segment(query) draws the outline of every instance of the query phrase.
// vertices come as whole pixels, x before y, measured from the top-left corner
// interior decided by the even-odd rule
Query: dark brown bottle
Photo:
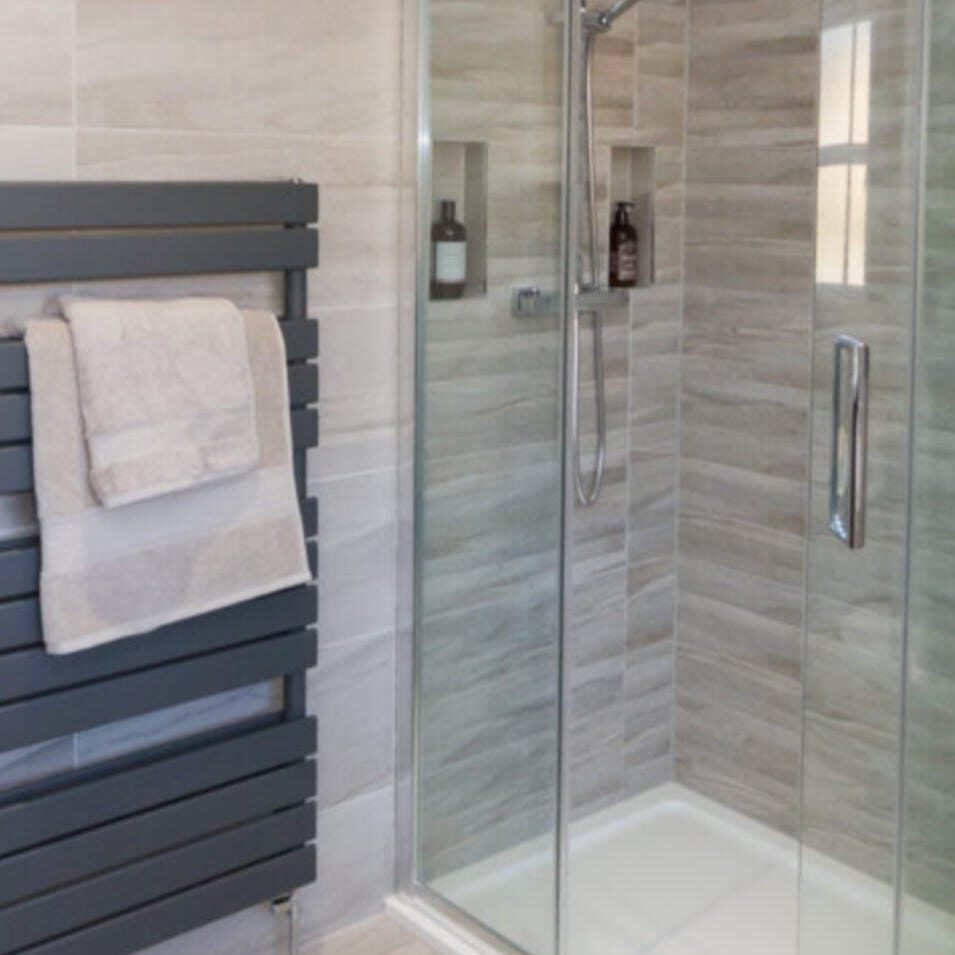
[[[638,236],[637,231],[630,221],[629,211],[633,204],[621,202],[616,205],[614,221],[611,227],[609,244],[610,254],[609,285],[614,288],[636,288],[638,277]]]
[[[463,296],[466,285],[467,259],[467,238],[465,226],[455,219],[455,202],[450,200],[441,200],[441,218],[433,224],[431,234],[432,244],[431,299],[457,299]]]

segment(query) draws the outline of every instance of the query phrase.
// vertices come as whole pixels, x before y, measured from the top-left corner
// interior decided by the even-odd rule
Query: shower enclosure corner
[[[405,507],[399,604],[398,886],[445,925],[522,955],[955,955],[955,680],[950,513],[955,514],[953,446],[955,147],[955,13],[943,0],[739,0],[590,0],[405,0],[401,342],[400,492]],[[638,264],[632,288],[611,288],[614,213],[623,204],[634,218]]]

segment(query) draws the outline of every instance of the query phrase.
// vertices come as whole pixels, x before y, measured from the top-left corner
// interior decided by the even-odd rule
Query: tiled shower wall
[[[310,313],[320,319],[322,447],[310,465],[310,491],[320,497],[320,663],[309,688],[320,717],[319,884],[302,894],[304,936],[314,936],[375,910],[393,883],[394,780],[395,468],[400,0],[355,4],[314,0],[17,0],[2,0],[0,12],[0,175],[5,179],[233,179],[301,177],[321,184],[321,266],[310,278]],[[65,740],[0,761],[0,786],[214,724],[275,703],[271,687],[261,687]],[[262,907],[161,946],[163,953],[267,953],[282,944],[282,929]],[[182,290],[229,294],[243,304],[279,305],[279,288],[273,276],[97,286],[97,292],[174,294]],[[57,288],[0,289],[0,316],[22,316],[52,309]],[[0,498],[0,534],[10,537],[33,524],[28,501]]]
[[[891,858],[898,725],[901,541],[907,318],[903,305],[913,277],[904,270],[912,239],[896,212],[911,201],[911,156],[897,149],[914,114],[912,54],[916,37],[910,0],[849,4],[812,0],[691,0],[690,4],[643,2],[598,43],[596,83],[602,237],[607,232],[609,146],[654,145],[658,161],[658,286],[634,293],[630,312],[606,313],[610,454],[604,494],[595,509],[572,514],[574,565],[570,718],[572,806],[577,814],[592,811],[671,777],[791,835],[797,830],[804,681],[807,693],[806,838],[859,868],[884,877]],[[813,626],[806,673],[802,665],[813,311],[817,295],[819,419],[815,452],[820,465],[827,459],[829,354],[833,332],[865,314],[867,335],[878,350],[878,413],[873,428],[872,541],[864,564],[847,565],[835,543],[814,541]],[[862,291],[816,286],[814,259],[820,30],[862,17],[873,23],[871,176],[868,286]],[[458,861],[469,860],[547,826],[546,815],[481,817],[477,798]],[[593,445],[589,337],[585,327],[583,360],[584,463]],[[552,668],[553,621],[542,619],[542,673]],[[552,745],[541,700],[537,740],[543,754]],[[545,773],[534,805],[547,809]],[[450,771],[444,792],[455,793],[460,780]],[[518,804],[505,785],[499,793],[504,805]],[[457,375],[461,366],[440,363],[439,373]],[[463,129],[470,116],[463,106],[454,112]],[[463,806],[446,803],[448,825]],[[491,745],[482,772],[496,765]],[[552,538],[535,538],[545,554]]]
[[[432,130],[438,143],[482,143],[487,157],[487,287],[457,301],[429,303],[426,330],[423,487],[422,588],[419,628],[420,788],[420,837],[423,875],[430,879],[552,828],[555,813],[560,510],[559,341],[556,316],[516,321],[511,314],[511,291],[520,284],[556,290],[560,277],[561,103],[561,29],[554,20],[555,0],[530,0],[519,5],[435,0],[430,4]]]
[[[423,613],[421,623],[421,834],[425,876],[431,878],[553,829],[556,785],[560,470],[558,428],[559,335],[554,318],[513,319],[510,293],[521,284],[556,289],[559,280],[560,102],[561,41],[554,0],[536,0],[521,7],[483,3],[470,5],[434,0],[431,5],[433,138],[439,142],[485,142],[488,156],[488,294],[428,306],[426,360]],[[573,805],[576,813],[593,810],[669,777],[675,596],[677,379],[682,260],[683,148],[686,14],[684,3],[646,0],[609,35],[599,40],[596,71],[600,236],[608,234],[610,146],[655,147],[658,287],[634,292],[632,307],[608,312],[605,333],[609,430],[606,484],[599,505],[573,514],[575,612],[570,710]],[[591,336],[584,330],[582,359],[583,459],[590,461],[594,431]]]
[[[785,831],[795,831],[800,739],[800,663],[804,565],[815,198],[818,0],[693,0],[691,7],[687,160],[686,283],[682,350],[678,649],[675,741],[676,779]]]
[[[570,712],[571,802],[575,815],[590,812],[669,779],[672,775],[673,625],[676,597],[676,500],[680,313],[682,301],[684,152],[687,4],[646,0],[597,40],[594,76],[601,274],[606,282],[610,201],[611,147],[653,147],[655,155],[656,287],[633,290],[629,308],[605,312],[604,341],[608,411],[608,460],[603,492],[593,509],[574,508],[570,523],[573,546],[572,662]],[[592,465],[595,423],[590,325],[583,321],[581,369],[582,463],[586,485]]]
[[[913,0],[871,0],[853,5],[829,0],[822,5],[824,48],[830,48],[838,30],[862,25],[871,37],[870,129],[853,159],[867,171],[866,283],[859,288],[823,282],[816,288],[812,500],[808,575],[807,640],[803,679],[805,704],[803,834],[805,842],[888,882],[895,874],[904,649],[906,506],[910,429],[911,339],[916,280],[914,246],[917,227],[918,140],[920,91],[921,5]],[[866,340],[871,350],[866,548],[852,553],[826,532],[833,339],[844,332]],[[820,152],[821,174],[833,160],[830,146]]]
[[[801,836],[806,844],[883,880],[893,879],[897,818],[903,647],[909,362],[914,273],[921,25],[919,4],[908,0],[695,0],[691,3],[686,226],[686,284],[682,346],[679,585],[675,744],[677,780],[785,832],[796,835],[802,794]],[[872,346],[867,546],[850,552],[827,529],[833,339],[842,332],[857,335]],[[863,163],[868,177],[864,283],[815,282],[816,163]],[[818,46],[849,25],[871,35],[867,134],[851,153],[817,148]],[[940,784],[915,757],[910,847],[910,890],[937,903],[951,897],[951,876],[928,834],[951,809]],[[919,699],[920,686],[913,693],[911,734],[921,734],[934,704]],[[915,589],[913,607],[931,607],[925,591]],[[811,526],[806,524],[808,482],[812,482]],[[935,430],[930,397],[922,421]],[[809,466],[810,397],[815,409]],[[805,588],[807,643],[802,642]]]

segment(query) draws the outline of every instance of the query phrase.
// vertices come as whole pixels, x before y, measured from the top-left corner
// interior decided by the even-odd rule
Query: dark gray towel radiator
[[[26,539],[0,546],[0,753],[262,681],[284,679],[284,709],[276,713],[0,792],[0,955],[125,955],[254,904],[285,895],[314,879],[315,723],[305,713],[305,673],[315,663],[317,602],[314,586],[298,587],[68,657],[49,656],[42,646],[37,594],[40,555],[37,540]],[[296,477],[314,573],[317,505],[306,497],[305,454],[317,441],[317,376],[310,360],[318,354],[317,325],[306,318],[306,269],[317,265],[318,189],[307,183],[73,183],[0,185],[0,284],[282,270],[285,277],[285,310],[282,326],[287,348]],[[0,494],[32,490],[28,360],[22,342],[0,342]]]

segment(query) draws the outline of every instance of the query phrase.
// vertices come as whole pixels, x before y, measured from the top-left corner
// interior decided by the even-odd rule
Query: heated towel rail
[[[316,726],[305,710],[305,673],[315,663],[317,602],[314,586],[298,587],[165,627],[158,631],[68,656],[48,656],[42,644],[37,595],[40,553],[35,538],[0,546],[0,754],[263,681],[284,680],[282,711],[176,740],[0,792],[0,955],[125,955],[251,905],[287,894],[314,879]],[[301,182],[245,183],[69,183],[0,185],[0,283],[82,282],[86,280],[272,271],[284,272],[285,309],[281,325],[287,348],[295,469],[313,572],[318,503],[306,496],[306,452],[317,443],[317,377],[313,360],[318,350],[317,324],[306,318],[307,270],[318,263],[318,189]],[[0,495],[32,490],[28,359],[22,342],[0,342]]]

